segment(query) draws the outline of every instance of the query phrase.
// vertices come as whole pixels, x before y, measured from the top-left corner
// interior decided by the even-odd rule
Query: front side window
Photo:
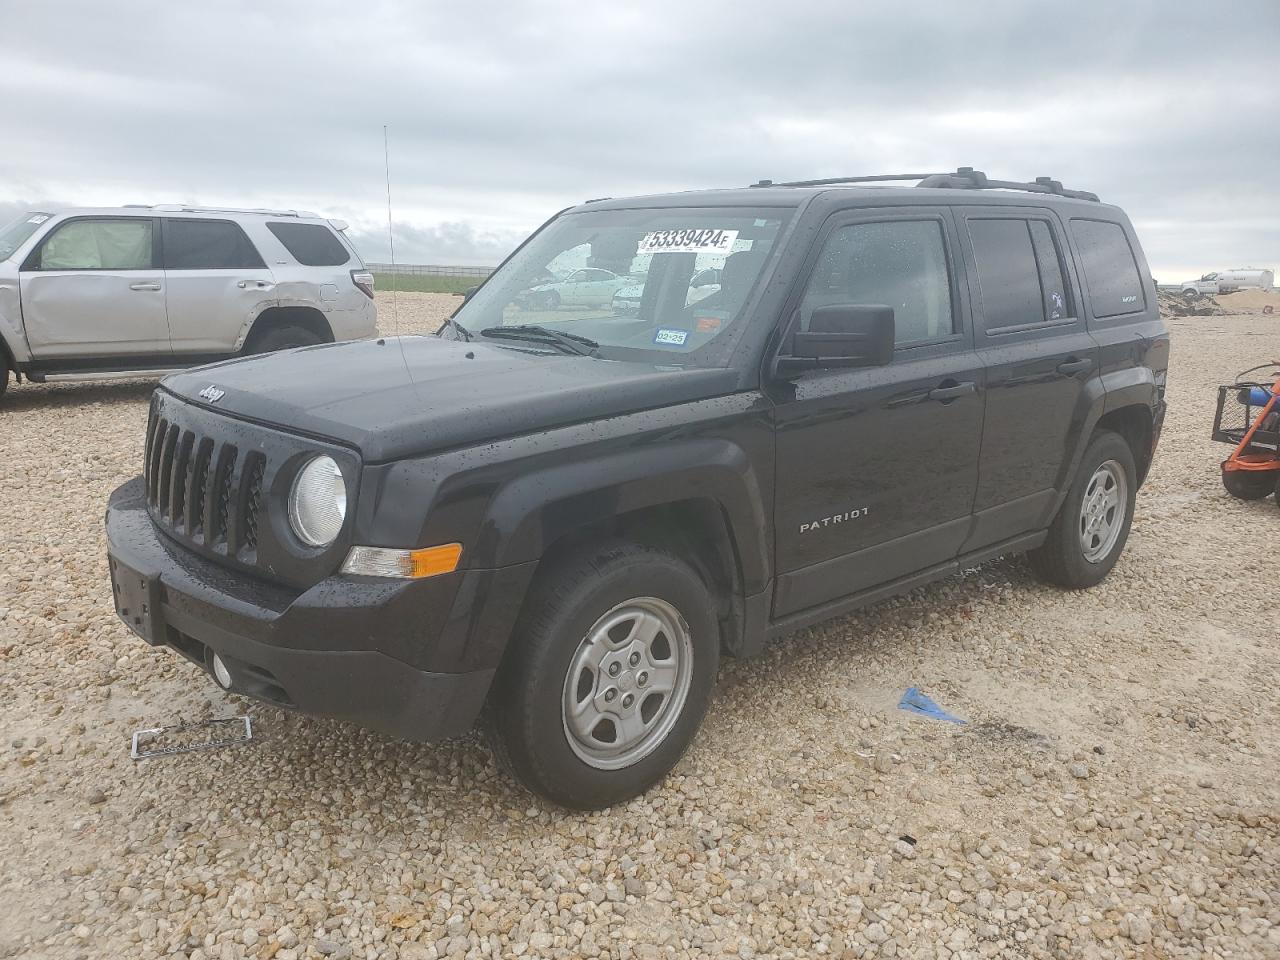
[[[494,330],[493,342],[517,346],[501,328],[538,326],[595,342],[602,358],[694,366],[724,366],[740,333],[747,301],[775,251],[782,230],[793,214],[792,209],[689,208],[593,210],[561,216],[546,227],[499,269],[459,311],[455,319],[475,336]]]
[[[0,232],[0,260],[8,259],[50,218],[51,214],[39,212],[29,212],[4,227]]]
[[[935,220],[857,223],[836,229],[827,240],[801,302],[800,328],[806,331],[814,308],[836,304],[885,305],[894,308],[895,344],[902,345],[950,336],[954,330],[949,274],[941,225]]]
[[[40,248],[35,267],[42,270],[140,270],[153,268],[153,227],[151,219],[104,219],[76,219],[57,227]]]
[[[262,268],[266,265],[239,225],[229,221],[195,219],[189,220],[169,219],[165,221],[163,250],[166,269],[176,270],[197,269],[247,269]]]
[[[308,266],[336,266],[346,264],[350,259],[349,251],[330,229],[319,224],[268,222],[266,226],[300,264]]]
[[[967,222],[976,264],[986,331],[1043,321],[1045,317],[1045,300],[1041,286],[1039,270],[1028,221],[1020,219],[975,219]]]
[[[1117,223],[1104,221],[1073,219],[1070,227],[1080,254],[1081,263],[1090,295],[1093,315],[1099,319],[1144,310],[1146,305],[1143,286],[1134,254],[1123,227]],[[1218,274],[1211,274],[1208,278],[1216,278]]]

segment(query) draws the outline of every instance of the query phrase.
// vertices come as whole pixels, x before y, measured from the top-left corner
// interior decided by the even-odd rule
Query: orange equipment
[[[1233,444],[1232,454],[1221,463],[1222,481],[1227,492],[1238,499],[1253,500],[1275,493],[1280,505],[1280,362],[1272,362],[1242,372],[1233,384],[1220,386],[1212,439]],[[1262,370],[1274,371],[1263,379],[1247,380],[1247,376]]]

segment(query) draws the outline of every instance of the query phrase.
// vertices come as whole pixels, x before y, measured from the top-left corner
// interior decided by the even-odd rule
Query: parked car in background
[[[720,291],[720,269],[708,268],[698,271],[689,281],[689,290],[686,300],[686,306],[692,305]],[[611,306],[614,312],[620,314],[633,314],[638,313],[644,286],[644,278],[639,278],[636,282],[619,290],[614,295]]]
[[[1245,289],[1257,289],[1272,290],[1274,286],[1274,271],[1249,267],[1223,271],[1207,273],[1197,280],[1184,281],[1180,286],[1182,295],[1189,299],[1197,299],[1201,296],[1223,294]]]
[[[534,310],[555,309],[560,306],[582,306],[597,307],[608,306],[619,289],[636,283],[633,277],[616,274],[608,270],[597,268],[581,268],[572,272],[566,278],[537,284],[525,291],[519,304],[522,308]]]
[[[0,230],[0,396],[12,373],[33,381],[155,374],[235,356],[370,336],[377,330],[372,277],[344,233],[346,223],[295,211],[213,209],[167,205],[28,213]]]

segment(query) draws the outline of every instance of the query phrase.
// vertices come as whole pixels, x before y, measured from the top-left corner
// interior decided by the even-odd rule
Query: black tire
[[[700,577],[684,562],[657,549],[626,542],[608,542],[574,554],[536,579],[489,697],[486,729],[498,762],[533,792],[559,805],[583,811],[603,808],[636,797],[664,778],[688,748],[707,710],[718,669],[719,639],[714,603]],[[642,693],[645,661],[611,681],[602,662],[582,693],[583,667],[576,666],[578,687],[570,686],[569,678],[593,636],[605,636],[600,625],[607,615],[626,616],[631,604],[652,601],[666,605],[678,613],[677,628],[686,627],[689,674],[682,702],[662,700],[647,722],[653,738],[665,726],[665,733],[647,746],[647,751],[618,769],[602,769],[582,758],[582,740],[571,733],[566,702],[572,694],[594,703],[609,693],[607,685],[633,692],[634,714],[641,715],[654,692]],[[614,629],[602,649],[620,657],[628,642],[613,645]],[[672,651],[680,641],[671,639]]]
[[[1201,294],[1197,291],[1192,289],[1190,290],[1184,290],[1182,293],[1183,298],[1189,302],[1193,302],[1201,299]]]
[[[1237,499],[1248,501],[1262,499],[1277,490],[1276,474],[1270,471],[1265,472],[1231,471],[1222,473],[1222,483],[1228,494]]]
[[[1132,521],[1137,485],[1133,455],[1127,443],[1119,434],[1101,429],[1091,439],[1063,504],[1051,525],[1045,543],[1028,554],[1031,569],[1041,581],[1067,589],[1083,589],[1094,586],[1107,576],[1123,551]],[[1086,555],[1082,528],[1085,522],[1082,512],[1086,494],[1090,493],[1095,476],[1104,464],[1116,464],[1123,475],[1124,489],[1116,495],[1125,512],[1117,525],[1114,541],[1101,555],[1091,558]]]
[[[326,342],[312,331],[302,326],[288,324],[270,328],[260,335],[252,337],[245,351],[249,354],[263,354]]]
[[[0,354],[0,399],[2,401],[7,391],[10,376],[10,372],[2,354]]]

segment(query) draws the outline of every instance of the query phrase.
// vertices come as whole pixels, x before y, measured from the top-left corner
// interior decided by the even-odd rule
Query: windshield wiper
[[[592,356],[600,345],[595,341],[579,335],[556,330],[541,325],[518,325],[487,328],[479,332],[481,336],[496,339],[508,339],[542,343],[560,347],[569,352],[577,355]]]

